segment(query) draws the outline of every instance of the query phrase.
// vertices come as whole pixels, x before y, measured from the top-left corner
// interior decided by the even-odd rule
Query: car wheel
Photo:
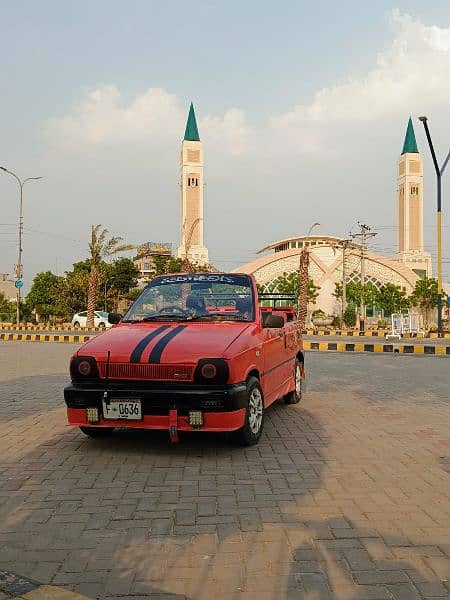
[[[100,323],[99,323],[98,327],[101,328],[103,328],[104,329],[106,325],[104,324],[106,323],[102,322]]]
[[[86,435],[93,438],[102,438],[111,435],[115,428],[109,427],[90,427],[80,426],[80,430]]]
[[[303,363],[296,359],[294,366],[294,375],[295,387],[293,391],[288,393],[284,398],[286,404],[295,404],[299,403],[302,399],[303,378],[302,377],[303,367]]]
[[[247,383],[247,402],[244,426],[236,432],[237,439],[240,444],[247,446],[257,444],[262,434],[264,417],[264,404],[262,388],[257,378],[251,377]]]
[[[77,321],[72,325],[76,328],[80,328],[80,323]]]

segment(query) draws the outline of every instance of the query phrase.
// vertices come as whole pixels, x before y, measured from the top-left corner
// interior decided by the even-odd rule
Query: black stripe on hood
[[[141,359],[143,353],[148,344],[156,337],[165,330],[169,328],[169,325],[164,325],[152,331],[143,338],[137,345],[133,351],[130,356],[130,363],[139,363]]]
[[[160,363],[162,353],[170,341],[182,331],[186,328],[186,325],[179,325],[173,329],[161,338],[155,345],[150,354],[148,363]]]

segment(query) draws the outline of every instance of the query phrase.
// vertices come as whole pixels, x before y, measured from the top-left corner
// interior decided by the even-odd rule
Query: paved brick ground
[[[257,447],[241,449],[222,436],[185,436],[179,446],[170,445],[164,433],[119,432],[109,440],[91,440],[66,427],[62,396],[67,360],[73,349],[67,345],[24,344],[8,342],[0,345],[0,567],[54,585],[64,586],[93,598],[233,599],[405,599],[450,597],[450,380],[448,359],[405,356],[326,354],[308,355],[309,391],[302,406],[276,405],[268,411],[264,436]]]

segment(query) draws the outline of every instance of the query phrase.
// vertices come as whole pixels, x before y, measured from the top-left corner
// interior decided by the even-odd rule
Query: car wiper
[[[165,320],[163,321],[171,320],[180,321],[189,320],[189,316],[182,315],[164,314],[161,314],[157,315],[150,315],[145,317],[140,321],[145,322],[154,321]]]
[[[194,316],[191,318],[186,319],[189,320],[196,320],[205,319],[216,320],[214,319],[225,320],[247,321],[250,320],[246,317],[224,313],[216,312],[218,313],[213,313],[202,315]]]

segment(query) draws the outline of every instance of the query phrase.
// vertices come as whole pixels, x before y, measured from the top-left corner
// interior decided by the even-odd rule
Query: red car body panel
[[[294,368],[296,356],[303,364],[303,351],[300,327],[292,309],[274,310],[259,307],[255,279],[250,276],[255,301],[253,321],[231,321],[123,322],[98,335],[79,348],[71,360],[81,360],[84,356],[98,367],[97,378],[84,381],[75,380],[64,390],[69,425],[83,427],[119,427],[170,430],[175,413],[175,428],[179,430],[231,431],[243,428],[246,411],[246,382],[252,374],[260,380],[265,407],[295,389]],[[106,393],[112,395],[141,398],[143,407],[142,420],[105,420],[102,410],[102,396]],[[199,384],[196,375],[199,363],[206,359],[221,361],[227,368],[227,380],[218,385]],[[268,312],[284,317],[284,327],[265,328],[264,317]],[[200,427],[190,424],[188,415],[191,408],[202,412],[203,422]],[[88,407],[98,407],[98,420],[94,422],[87,417]]]
[[[224,322],[193,322],[185,326],[173,341],[166,346],[160,358],[160,362],[164,364],[191,364],[196,365],[199,358],[224,356],[228,347],[251,325],[247,323],[222,321]],[[162,323],[123,323],[106,332],[107,336],[99,335],[87,342],[79,349],[78,354],[94,356],[98,362],[106,362],[108,350],[117,362],[129,362],[131,354],[138,344],[149,334],[161,328]],[[144,363],[148,362],[152,350],[163,336],[180,325],[179,323],[168,323],[168,328],[163,331],[149,342],[146,346],[140,358],[140,362]]]

